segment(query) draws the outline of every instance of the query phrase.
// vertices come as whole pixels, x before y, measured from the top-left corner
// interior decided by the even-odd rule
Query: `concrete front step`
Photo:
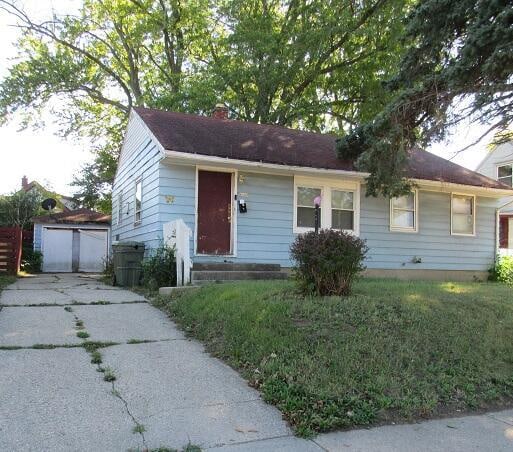
[[[215,262],[199,262],[193,264],[193,271],[249,271],[276,272],[280,272],[281,268],[279,264],[268,264],[246,263]]]
[[[276,271],[242,271],[238,270],[234,271],[202,271],[192,270],[192,278],[193,284],[199,282],[229,281],[248,280],[283,280],[288,278],[288,274],[286,272]]]

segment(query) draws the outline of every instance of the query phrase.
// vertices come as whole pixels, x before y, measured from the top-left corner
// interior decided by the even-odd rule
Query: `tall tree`
[[[41,193],[36,188],[27,192],[23,190],[18,191],[6,196],[0,196],[0,225],[9,227],[18,226],[26,230],[32,222],[33,217],[42,213],[41,202],[43,198]]]
[[[78,16],[55,16],[52,20],[41,23],[34,21],[12,0],[0,0],[0,7],[14,16],[24,35],[19,42],[20,58],[0,85],[0,116],[6,120],[15,112],[23,113],[27,124],[36,122],[41,109],[50,107],[62,126],[62,133],[89,137],[95,145],[95,158],[74,181],[79,190],[78,198],[87,206],[105,208],[109,202],[109,188],[114,176],[121,139],[129,110],[133,106],[147,106],[202,114],[209,111],[216,102],[226,101],[236,119],[287,125],[318,131],[351,131],[359,122],[371,119],[389,98],[378,83],[381,77],[387,77],[396,72],[404,44],[400,40],[403,29],[403,20],[413,0],[218,0],[214,2],[201,0],[85,0]]]
[[[404,177],[409,153],[415,145],[427,146],[432,141],[443,139],[450,127],[464,120],[477,121],[490,124],[489,131],[504,132],[513,120],[513,3],[509,0],[422,0],[414,9],[408,19],[405,41],[410,43],[397,74],[384,85],[394,97],[373,120],[360,126],[349,135],[340,139],[338,146],[339,154],[344,157],[358,157],[359,167],[370,172],[367,194],[376,195],[380,193],[389,196],[404,193],[410,189],[411,183]]]
[[[25,124],[37,123],[41,111],[48,106],[60,125],[62,135],[87,136],[94,145],[95,158],[74,181],[81,189],[78,197],[86,206],[103,205],[108,201],[108,186],[113,180],[122,133],[131,106],[159,105],[178,110],[183,109],[188,100],[188,84],[193,84],[194,73],[187,66],[187,61],[203,54],[202,44],[207,35],[208,0],[94,0],[85,0],[78,16],[55,16],[50,21],[36,22],[13,0],[0,0],[0,8],[13,16],[22,33],[18,46],[20,50],[19,61],[12,67],[0,86],[0,117],[6,120],[15,112],[22,113]]]
[[[405,17],[409,2],[404,0],[367,0],[359,1],[319,0],[304,1],[294,0],[227,0],[218,2],[219,6],[215,11],[216,39],[211,40],[210,60],[206,62],[217,92],[224,97],[237,117],[251,121],[299,126],[310,130],[349,129],[359,121],[367,119],[383,104],[383,91],[377,82],[382,75],[391,75],[397,68],[401,53],[400,42],[403,27],[401,19]]]

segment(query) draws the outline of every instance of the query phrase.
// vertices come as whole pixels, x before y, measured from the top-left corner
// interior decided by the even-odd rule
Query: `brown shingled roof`
[[[282,165],[335,170],[357,171],[353,161],[338,159],[335,150],[336,136],[301,131],[273,125],[260,124],[235,120],[224,120],[208,117],[138,107],[134,109],[166,150],[195,154]],[[423,150],[412,150],[407,172],[408,177],[413,178],[490,188],[511,189],[506,185],[456,164]]]
[[[77,224],[89,223],[98,224],[110,224],[111,216],[98,212],[84,208],[75,210],[62,212],[51,215],[47,215],[35,217],[31,220],[36,223]]]

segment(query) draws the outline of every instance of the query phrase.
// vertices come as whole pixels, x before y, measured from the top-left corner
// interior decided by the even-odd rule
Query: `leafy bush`
[[[291,256],[296,263],[295,275],[303,292],[312,293],[323,296],[328,295],[346,295],[350,293],[352,284],[358,274],[365,269],[363,262],[368,250],[365,241],[349,233],[325,229],[318,233],[312,232],[298,235],[291,247]]]
[[[489,279],[495,281],[503,282],[509,285],[513,285],[513,256],[498,256],[496,260],[495,265],[489,271]]]
[[[112,284],[114,283],[115,278],[115,274],[113,260],[112,256],[109,256],[103,260],[103,264],[102,279],[105,283]]]
[[[22,271],[29,273],[39,273],[42,271],[43,257],[42,253],[39,251],[34,251],[32,246],[24,246],[22,250],[22,257],[20,266]]]
[[[176,286],[176,267],[175,250],[164,245],[162,245],[153,251],[151,255],[143,261],[142,269],[143,277],[143,285],[152,290],[156,290],[160,287],[167,286]]]

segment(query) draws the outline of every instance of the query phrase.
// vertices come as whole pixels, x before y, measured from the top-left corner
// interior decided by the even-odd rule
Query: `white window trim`
[[[134,226],[136,226],[141,225],[142,221],[143,199],[143,192],[142,177],[140,177],[135,181],[134,188]],[[137,220],[137,189],[137,184],[140,183],[141,185],[141,207],[139,212],[141,213],[140,218],[141,219]]]
[[[502,167],[507,166],[511,166],[512,168],[512,173],[513,171],[513,162],[504,162],[496,164],[496,180],[500,182],[504,177],[503,178],[499,178],[499,168]],[[513,173],[510,177],[512,178],[512,188],[513,186]]]
[[[327,229],[331,228],[331,190],[350,191],[354,193],[353,197],[354,213],[354,230],[341,230],[359,236],[360,230],[360,185],[359,181],[333,179],[325,178],[298,176],[294,176],[293,222],[293,233],[298,234],[313,231],[315,228],[301,227],[297,227],[297,187],[304,187],[321,189],[321,229]]]
[[[390,201],[389,224],[391,232],[399,232],[414,233],[418,233],[419,227],[419,210],[418,193],[418,189],[413,189],[412,191],[414,194],[414,228],[406,227],[393,226],[393,199],[396,199],[391,197]],[[395,209],[398,210],[407,210],[405,209]]]
[[[476,199],[476,195],[466,193],[456,192],[451,192],[450,201],[450,219],[451,235],[457,236],[472,237],[476,237],[476,220],[477,212]],[[453,199],[454,195],[459,196],[464,196],[472,198],[473,208],[473,232],[470,234],[454,232],[453,229]]]
[[[122,223],[123,211],[123,194],[121,191],[117,196],[117,223],[115,224],[119,225]]]

